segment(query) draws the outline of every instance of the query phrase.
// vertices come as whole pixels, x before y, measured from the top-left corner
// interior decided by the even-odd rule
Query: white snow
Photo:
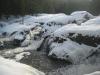
[[[16,62],[12,60],[5,59],[0,56],[0,75],[46,75],[42,72],[38,71],[38,70],[27,65]]]

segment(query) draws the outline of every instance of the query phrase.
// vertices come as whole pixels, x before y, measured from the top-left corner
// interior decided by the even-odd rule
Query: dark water
[[[35,51],[30,53],[32,54],[30,56],[24,57],[25,58],[21,60],[21,63],[24,63],[29,65],[35,68],[37,68],[37,69],[46,73],[54,71],[58,69],[58,68],[65,67],[72,64],[68,63],[70,62],[54,59],[52,59],[47,56],[46,52],[42,51]]]

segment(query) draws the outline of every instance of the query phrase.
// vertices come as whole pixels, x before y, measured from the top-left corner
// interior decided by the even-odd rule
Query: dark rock
[[[83,34],[78,34],[77,36],[73,37],[74,36],[69,36],[69,37],[71,40],[76,42],[80,44],[85,44],[89,46],[97,47],[100,43],[100,37],[90,36],[86,35],[86,36],[81,35]],[[70,35],[70,34],[69,33],[69,35]]]
[[[16,39],[13,40],[13,45],[18,47],[19,45],[20,47],[21,43],[25,40],[25,36],[22,40]]]
[[[7,32],[3,32],[2,34],[3,36],[7,36]]]
[[[14,35],[17,31],[16,31],[12,33],[11,32],[10,36]]]
[[[62,43],[67,40],[59,37],[55,37],[53,41],[54,42]]]

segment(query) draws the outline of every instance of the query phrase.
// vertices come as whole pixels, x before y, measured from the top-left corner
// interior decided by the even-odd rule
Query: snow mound
[[[88,12],[86,11],[76,11],[72,13],[71,12],[71,16],[73,16],[77,24],[80,24],[90,19],[94,18],[94,16]]]
[[[16,62],[12,60],[5,59],[1,57],[0,58],[0,65],[1,63],[0,68],[0,75],[46,75],[42,72],[38,71],[38,70],[27,65]]]

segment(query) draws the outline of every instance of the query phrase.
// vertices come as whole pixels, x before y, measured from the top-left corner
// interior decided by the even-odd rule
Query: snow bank
[[[27,65],[16,62],[11,60],[5,59],[1,57],[0,58],[0,75],[46,75],[42,72],[38,71],[38,70]]]

